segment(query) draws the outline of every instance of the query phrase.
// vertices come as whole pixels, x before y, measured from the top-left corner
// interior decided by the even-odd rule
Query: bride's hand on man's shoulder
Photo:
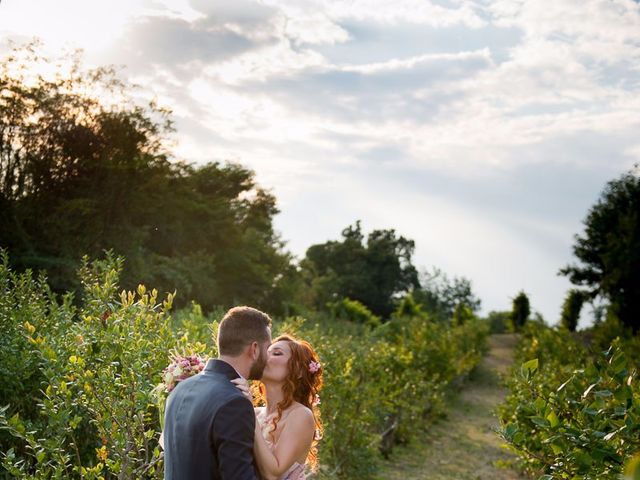
[[[249,384],[247,380],[243,378],[235,378],[237,379],[232,379],[231,382],[235,384],[235,385],[242,393],[245,397],[251,401],[253,401],[252,395],[250,389]]]

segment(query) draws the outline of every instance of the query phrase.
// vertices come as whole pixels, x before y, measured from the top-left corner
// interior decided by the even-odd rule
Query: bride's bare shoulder
[[[291,408],[288,416],[292,421],[297,422],[303,422],[303,424],[308,424],[312,426],[314,425],[314,417],[313,413],[311,409],[301,404],[296,402]]]

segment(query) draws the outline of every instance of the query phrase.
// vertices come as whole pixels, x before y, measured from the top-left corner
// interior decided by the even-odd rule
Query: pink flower
[[[319,405],[321,403],[320,396],[317,394],[316,394],[313,401],[312,405],[315,406]]]
[[[309,371],[313,374],[315,374],[321,367],[320,363],[313,361],[312,360],[309,364]]]

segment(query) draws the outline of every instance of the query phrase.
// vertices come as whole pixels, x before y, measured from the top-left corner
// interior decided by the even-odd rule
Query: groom
[[[249,306],[231,308],[225,315],[219,326],[217,342],[219,358],[209,360],[203,372],[179,383],[169,396],[166,405],[164,438],[165,450],[165,480],[172,480],[253,480],[259,478],[253,456],[255,417],[252,404],[230,380],[241,376],[248,379],[260,379],[267,361],[267,350],[271,342],[271,318],[266,314]]]

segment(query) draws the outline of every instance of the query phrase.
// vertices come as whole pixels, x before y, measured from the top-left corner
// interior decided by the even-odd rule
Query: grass
[[[490,351],[458,394],[452,396],[448,413],[446,418],[435,423],[421,440],[408,447],[396,449],[391,460],[385,464],[377,480],[452,480],[514,480],[527,479],[517,472],[501,465],[509,465],[514,458],[513,454],[503,448],[501,439],[494,431],[500,426],[494,410],[507,393],[501,385],[500,376],[506,373],[512,361],[512,352],[517,339],[513,334],[491,335],[489,342]]]

